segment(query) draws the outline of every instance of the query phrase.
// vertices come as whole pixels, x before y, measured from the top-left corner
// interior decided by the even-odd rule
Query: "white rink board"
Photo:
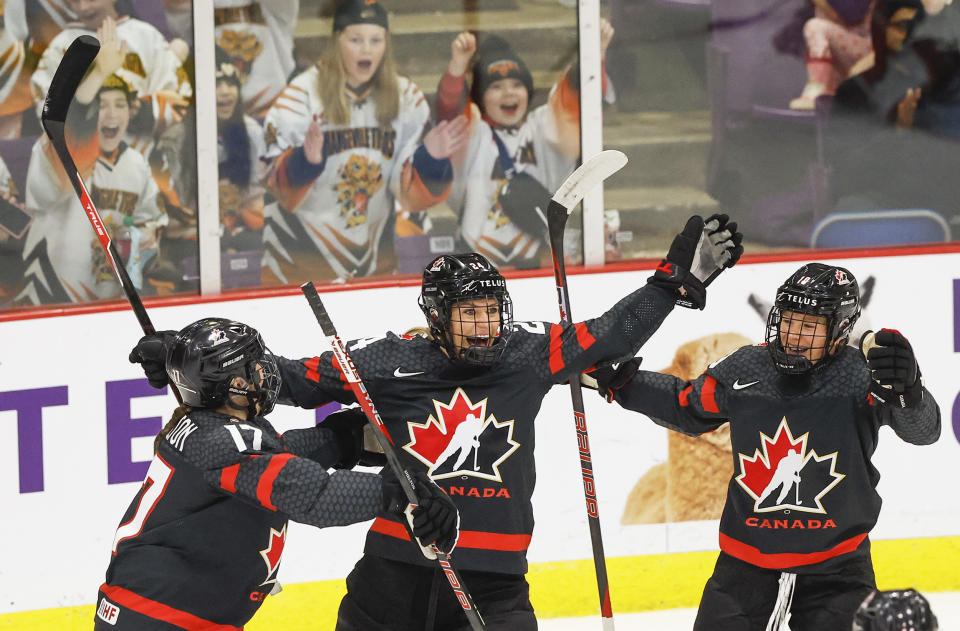
[[[132,312],[125,311],[0,323],[0,402],[15,400],[25,390],[49,388],[43,396],[69,403],[42,408],[42,463],[34,446],[28,462],[19,459],[18,420],[28,435],[36,437],[36,415],[0,410],[0,501],[4,507],[0,528],[3,562],[0,566],[0,613],[92,603],[104,576],[115,528],[139,482],[108,483],[107,384],[142,377],[125,357],[141,333]],[[873,274],[878,280],[865,317],[871,328],[893,327],[908,336],[917,352],[926,382],[942,408],[942,440],[930,447],[908,446],[884,428],[874,461],[882,475],[879,489],[885,503],[874,539],[960,535],[960,496],[953,490],[960,450],[951,420],[960,385],[960,354],[955,353],[954,331],[960,316],[954,309],[954,270],[960,270],[960,254],[837,260],[862,280]],[[716,549],[716,521],[620,527],[619,521],[627,494],[643,471],[666,460],[666,432],[640,416],[606,404],[590,391],[585,396],[607,557]],[[591,558],[568,388],[558,387],[545,399],[538,421],[538,486],[534,498],[537,528],[529,554],[530,562]],[[656,370],[669,364],[678,345],[710,333],[737,332],[759,342],[765,324],[746,301],[751,291],[770,301],[778,284],[799,266],[798,262],[742,265],[723,275],[709,290],[709,307],[702,313],[677,308],[642,351],[645,368]],[[328,350],[303,296],[294,296],[150,309],[156,328],[177,328],[205,315],[233,317],[258,327],[274,352],[290,357],[309,356]],[[289,583],[343,578],[361,554],[366,524],[323,530],[294,524],[288,538],[280,580]],[[403,330],[424,320],[416,304],[418,287],[328,292],[321,295],[344,339]],[[650,271],[577,275],[570,278],[573,316],[578,320],[596,316],[632,288],[644,283]],[[518,319],[557,320],[556,294],[551,277],[509,280]],[[133,417],[169,417],[176,401],[169,395],[120,399],[111,410]],[[313,423],[312,411],[282,408],[270,416],[280,430]],[[153,439],[147,437],[130,440],[132,460],[149,460]],[[42,490],[20,491],[24,480],[36,487],[42,466]]]

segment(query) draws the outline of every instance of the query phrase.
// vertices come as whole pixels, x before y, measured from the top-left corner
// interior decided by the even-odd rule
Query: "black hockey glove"
[[[155,388],[161,389],[168,385],[169,381],[165,366],[167,349],[178,331],[166,330],[143,336],[131,351],[128,358],[131,363],[140,363],[150,385]]]
[[[359,463],[361,457],[363,445],[363,430],[366,423],[366,417],[361,408],[347,408],[330,414],[320,423],[318,427],[332,431],[335,437],[339,456],[332,468],[341,469],[351,469]]]
[[[436,556],[429,546],[433,544],[443,553],[449,555],[455,547],[459,536],[459,514],[454,503],[445,492],[430,479],[425,472],[407,470],[414,483],[414,489],[420,503],[414,508],[409,503],[398,480],[393,475],[383,476],[382,511],[400,516],[404,516],[425,557],[434,560]]]
[[[642,358],[636,357],[618,364],[611,364],[599,366],[592,371],[581,375],[581,383],[587,387],[596,390],[608,402],[613,402],[615,393],[632,379],[641,365]]]
[[[865,353],[873,381],[871,388],[871,394],[882,402],[905,408],[913,407],[921,401],[923,391],[919,368],[912,348],[907,339],[896,330],[882,329],[874,335],[871,345],[868,333],[861,340],[861,348]]]
[[[723,270],[736,264],[743,252],[742,241],[743,235],[737,231],[737,224],[730,221],[726,214],[714,214],[705,221],[697,214],[689,218],[682,232],[675,237],[666,256],[647,282],[678,293],[676,304],[689,308],[704,309],[707,287]]]
[[[338,449],[338,460],[332,467],[339,469],[351,469],[358,465],[373,467],[381,467],[387,464],[385,455],[375,447],[369,449],[366,445],[366,433],[368,429],[374,432],[378,431],[369,424],[365,414],[360,407],[352,407],[335,412],[326,417],[318,427],[329,429],[333,431],[335,435]]]

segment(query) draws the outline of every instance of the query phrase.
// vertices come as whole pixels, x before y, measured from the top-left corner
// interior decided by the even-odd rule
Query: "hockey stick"
[[[145,335],[153,335],[156,331],[132,282],[110,235],[81,178],[66,142],[65,133],[65,122],[70,105],[87,70],[98,54],[100,45],[97,39],[88,35],[81,35],[73,41],[65,52],[52,80],[45,99],[40,122],[56,152],[106,255],[135,314]],[[178,403],[182,405],[182,398],[176,386],[171,382],[170,387]]]
[[[330,343],[338,366],[368,419],[380,431],[374,432],[378,442],[386,457],[388,464],[397,478],[410,505],[416,506],[419,502],[412,482],[399,460],[392,440],[368,393],[344,344],[340,338],[319,296],[313,283],[308,281],[300,286],[324,334]],[[449,583],[469,622],[471,629],[481,631],[485,629],[482,618],[470,594],[458,573],[452,565],[449,556],[443,553],[431,544],[430,548]],[[413,538],[414,544],[419,542]]]
[[[598,154],[577,168],[562,184],[552,198],[547,209],[548,227],[561,320],[565,324],[572,324],[569,306],[569,295],[564,263],[563,234],[568,215],[588,191],[624,166],[628,160],[623,153],[615,150],[606,150]],[[569,380],[570,385],[585,499],[604,631],[613,631],[614,625],[599,518],[596,491],[579,374]]]

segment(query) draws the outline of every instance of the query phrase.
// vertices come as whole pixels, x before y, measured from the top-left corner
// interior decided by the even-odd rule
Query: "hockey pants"
[[[760,568],[721,552],[712,575],[705,586],[693,631],[765,631],[778,601],[780,570]],[[816,631],[850,629],[855,611],[864,599],[876,586],[870,554],[837,563],[831,570],[823,573],[797,574],[793,593],[789,629],[793,631]]]
[[[346,579],[348,591],[341,602],[335,631],[469,631],[469,624],[445,577],[439,568],[426,567],[393,561],[370,555],[364,555]],[[536,631],[537,623],[529,597],[529,587],[523,575],[460,571],[461,577],[473,597],[489,631]]]

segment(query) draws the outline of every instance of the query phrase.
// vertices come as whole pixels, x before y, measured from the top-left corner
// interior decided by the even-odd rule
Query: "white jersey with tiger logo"
[[[542,238],[522,232],[499,207],[498,198],[505,181],[505,166],[501,163],[498,146],[493,137],[497,134],[511,158],[516,171],[528,173],[549,191],[555,191],[576,166],[577,155],[564,146],[554,110],[549,103],[532,110],[519,129],[492,128],[481,116],[478,107],[472,103],[468,105],[471,124],[471,138],[466,151],[454,161],[455,174],[449,198],[450,206],[459,213],[461,236],[470,249],[481,253],[497,265],[514,265],[524,261],[536,261],[545,242]]]
[[[348,90],[351,119],[348,125],[335,125],[323,120],[324,109],[318,94],[319,70],[314,66],[295,78],[277,99],[265,118],[265,135],[268,159],[276,159],[289,149],[302,146],[311,121],[316,117],[324,134],[325,166],[302,196],[285,208],[273,203],[265,209],[264,263],[283,283],[296,282],[281,270],[281,262],[298,269],[319,259],[339,278],[369,275],[376,269],[379,239],[395,207],[395,200],[400,191],[404,163],[414,155],[429,115],[429,107],[421,90],[405,77],[397,77],[400,102],[398,115],[387,128],[377,122],[375,97],[369,94],[357,98]],[[281,190],[276,197],[285,198]]]
[[[24,243],[24,286],[14,300],[19,304],[42,304],[87,301],[119,297],[122,289],[73,189],[61,174],[63,170],[59,163],[52,162],[48,141],[42,137],[33,147],[27,175],[26,208],[35,215]],[[167,224],[168,218],[156,203],[159,191],[146,161],[142,155],[122,143],[113,156],[100,156],[85,183],[92,199],[125,262],[128,273],[138,289],[142,288],[143,267],[157,251],[157,228]]]
[[[284,88],[290,75],[294,70],[293,39],[299,7],[299,0],[271,0],[267,1],[233,0],[214,0],[215,41],[233,60],[234,65],[242,72],[245,78],[241,91],[241,95],[246,113],[259,117],[263,116],[276,97]]]

